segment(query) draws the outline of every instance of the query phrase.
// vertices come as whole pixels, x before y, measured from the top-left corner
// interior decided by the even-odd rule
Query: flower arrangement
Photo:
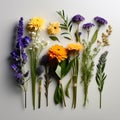
[[[63,22],[61,24],[59,21],[51,22],[48,25],[46,29],[45,24],[45,20],[40,17],[34,17],[29,20],[26,26],[26,30],[29,36],[23,37],[23,18],[21,17],[19,21],[17,32],[17,40],[15,48],[11,53],[12,62],[10,67],[14,70],[14,74],[18,84],[22,87],[25,93],[25,108],[26,106],[26,97],[27,85],[29,70],[27,71],[24,70],[24,67],[27,62],[27,57],[30,62],[30,72],[31,78],[30,76],[32,87],[32,103],[34,111],[36,107],[36,94],[37,90],[36,88],[38,85],[38,109],[41,105],[42,81],[45,80],[44,82],[46,102],[46,106],[48,106],[48,100],[49,86],[53,79],[56,80],[56,87],[54,93],[54,100],[55,104],[61,104],[66,107],[66,102],[65,98],[66,96],[70,98],[70,93],[69,89],[71,84],[72,86],[73,95],[72,98],[72,108],[76,108],[77,100],[77,95],[78,95],[77,91],[79,80],[83,86],[84,100],[83,106],[86,106],[88,98],[89,85],[94,74],[95,61],[95,57],[104,49],[102,48],[109,46],[109,37],[112,31],[112,28],[109,24],[107,27],[108,22],[103,18],[98,16],[94,18],[94,23],[90,22],[82,24],[85,20],[83,16],[79,14],[74,15],[70,20],[63,10],[57,11],[57,13]],[[101,109],[102,92],[105,80],[107,76],[104,71],[105,69],[107,52],[105,51],[100,57],[97,66],[96,74],[95,78],[97,83],[100,96],[100,101],[99,106]],[[53,45],[49,47],[46,53],[41,58],[40,54],[45,46],[47,46],[48,42],[41,40],[40,34],[45,28],[48,35],[49,40],[57,41],[57,43]],[[65,90],[64,91],[64,86],[62,82],[63,78],[67,75],[70,75],[70,80],[66,81]],[[58,43],[62,43],[61,39],[67,40],[68,44],[65,46],[58,44]],[[107,25],[106,32],[101,33],[101,30]],[[28,52],[29,53],[25,52],[27,47]],[[44,77],[42,76],[44,72]],[[77,78],[81,78],[80,80]]]

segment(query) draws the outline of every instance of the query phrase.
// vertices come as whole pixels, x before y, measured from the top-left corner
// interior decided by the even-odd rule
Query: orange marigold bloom
[[[67,52],[65,48],[63,46],[59,45],[55,44],[57,45],[54,45],[49,49],[48,54],[50,58],[51,59],[57,58],[55,59],[59,60],[57,61],[60,62],[67,58]]]
[[[82,44],[78,43],[70,43],[72,44],[68,44],[67,50],[72,51],[80,51],[84,49],[84,46]]]

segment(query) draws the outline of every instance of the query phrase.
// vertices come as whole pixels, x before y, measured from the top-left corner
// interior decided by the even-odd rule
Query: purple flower
[[[18,72],[19,70],[18,66],[16,64],[12,64],[11,67],[15,72]]]
[[[27,36],[26,36],[22,39],[22,43],[21,43],[23,48],[28,47],[31,41],[32,41],[31,38],[30,38]]]
[[[25,79],[27,77],[28,77],[29,72],[27,72],[23,71],[23,67],[25,63],[26,65],[27,59],[27,54],[25,52],[25,48],[30,44],[31,40],[28,36],[23,37],[23,18],[21,17],[18,24],[17,35],[16,48],[9,54],[11,54],[12,62],[11,67],[14,72],[14,75],[18,84],[20,85],[24,85]]]
[[[43,65],[39,65],[39,66],[36,70],[37,75],[40,76],[44,71],[44,66]]]
[[[85,20],[85,18],[79,14],[78,14],[74,16],[73,15],[72,22],[76,23],[80,23],[81,21]]]
[[[11,53],[12,58],[17,61],[18,60],[20,59],[20,52],[17,50],[13,50]]]
[[[83,29],[88,30],[92,27],[95,26],[93,23],[85,23],[87,24],[83,24]]]
[[[94,19],[98,24],[99,26],[107,24],[107,20],[106,20],[103,18],[97,16],[97,17],[94,18]]]

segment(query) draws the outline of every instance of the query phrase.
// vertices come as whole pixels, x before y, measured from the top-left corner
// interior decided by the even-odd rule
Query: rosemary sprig
[[[68,20],[68,16],[66,15],[65,14],[64,10],[60,10],[62,11],[57,11],[58,15],[60,16],[63,21],[62,25],[61,23],[60,25],[61,29],[62,29],[65,31],[60,34],[63,35],[64,38],[70,40],[72,40],[71,29],[72,31],[72,21],[70,21]]]
[[[109,51],[106,51],[102,54],[101,55],[98,62],[97,67],[96,78],[96,82],[98,86],[99,93],[100,97],[99,108],[101,108],[102,97],[102,93],[104,84],[104,82],[107,76],[104,71],[106,63],[106,59],[108,52]]]

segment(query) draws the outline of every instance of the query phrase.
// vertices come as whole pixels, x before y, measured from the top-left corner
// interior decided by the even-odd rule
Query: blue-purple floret
[[[27,60],[27,54],[25,52],[25,48],[30,45],[31,39],[27,36],[23,37],[23,18],[21,17],[19,21],[17,32],[17,40],[15,49],[11,52],[11,56],[13,63],[12,61],[11,67],[14,72],[14,75],[18,84],[20,85],[24,85],[25,79],[25,77],[29,77],[28,76],[29,71],[23,73],[23,72],[22,70],[24,65],[26,64]]]
[[[83,24],[83,29],[88,30],[92,27],[95,26],[93,23],[85,23],[87,24]]]
[[[74,16],[73,15],[72,22],[76,23],[80,23],[81,21],[85,20],[85,18],[79,14],[78,14]]]
[[[98,23],[99,26],[104,25],[108,23],[107,20],[103,19],[105,18],[99,17],[98,16],[93,19]]]

